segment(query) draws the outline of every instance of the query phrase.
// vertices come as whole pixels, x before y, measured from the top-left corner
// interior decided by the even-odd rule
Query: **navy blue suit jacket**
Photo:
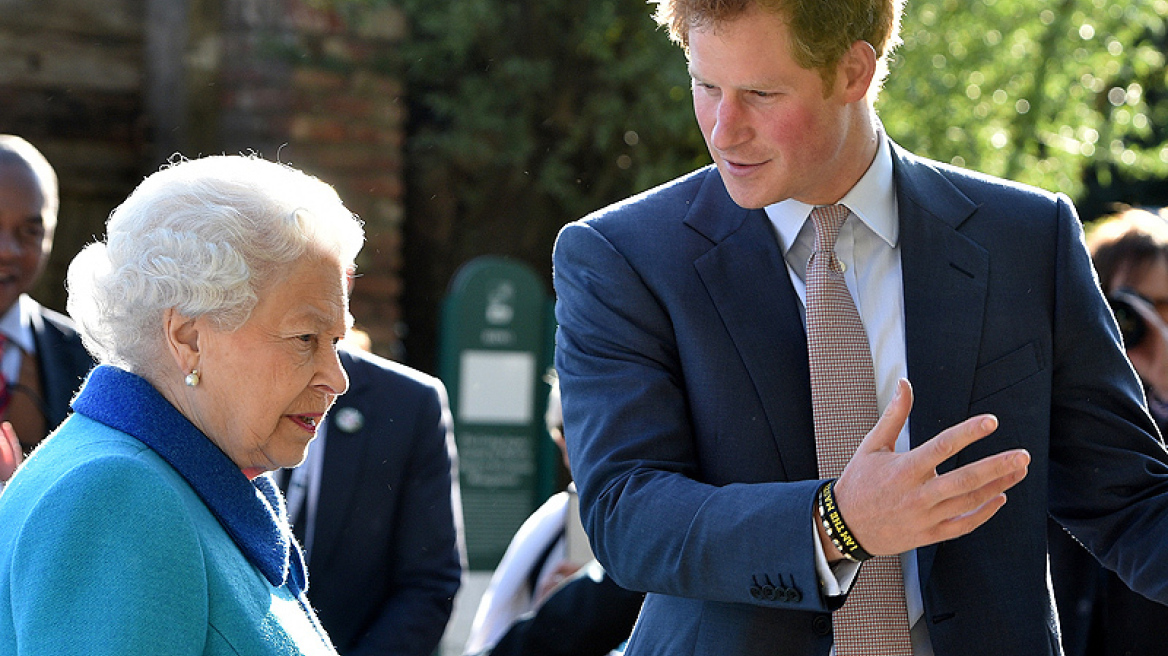
[[[462,555],[460,533],[461,511],[451,479],[455,454],[451,419],[443,385],[438,380],[404,366],[366,353],[341,351],[341,361],[350,379],[350,389],[338,400],[327,416],[327,437],[309,570],[308,596],[339,652],[347,656],[362,654],[430,656],[439,643],[452,610],[453,599],[460,585]]]
[[[46,421],[46,430],[50,432],[62,422],[70,411],[70,402],[94,364],[92,358],[85,348],[72,322],[68,317],[38,305],[39,311],[31,315],[31,325],[36,349],[41,386],[41,393]]]
[[[628,650],[630,654],[828,654],[832,642],[830,608],[816,581],[811,518],[817,479],[806,343],[799,303],[766,212],[735,206],[715,168],[706,168],[565,227],[556,244],[557,358],[573,473],[580,493],[582,515],[599,561],[622,587],[649,592]],[[1119,344],[1118,332],[1094,278],[1075,211],[1067,198],[920,159],[893,146],[894,175],[899,211],[908,373],[916,394],[909,427],[913,446],[975,414],[995,413],[1001,421],[999,430],[943,465],[942,470],[1011,448],[1026,448],[1033,458],[1028,477],[1008,493],[1009,501],[989,522],[965,537],[918,549],[924,616],[937,656],[997,654],[1027,656],[1058,653],[1058,640],[1046,572],[1046,522],[1048,511],[1136,589],[1168,602],[1168,559],[1154,557],[1168,540],[1168,457],[1144,408],[1140,386]],[[767,596],[767,585],[791,593]]]

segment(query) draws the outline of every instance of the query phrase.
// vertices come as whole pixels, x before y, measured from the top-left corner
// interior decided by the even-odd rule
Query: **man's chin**
[[[0,315],[6,312],[16,304],[20,296],[24,292],[24,288],[14,283],[0,283]]]
[[[745,209],[760,209],[772,204],[773,201],[766,200],[770,197],[760,193],[757,189],[750,185],[743,185],[727,184],[726,188],[729,195],[736,204]]]
[[[771,199],[776,195],[768,192],[761,181],[753,177],[738,176],[724,171],[720,163],[718,170],[724,185],[730,197],[736,204],[745,209],[760,209],[778,201]]]

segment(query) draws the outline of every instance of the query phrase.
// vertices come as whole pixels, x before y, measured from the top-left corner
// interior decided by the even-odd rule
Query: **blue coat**
[[[237,466],[139,377],[105,365],[94,370],[74,405],[75,413],[26,461],[0,497],[0,656],[81,655],[336,655],[305,599],[304,570],[282,515],[282,498],[265,476],[249,482]]]
[[[594,552],[618,585],[649,592],[627,654],[827,655],[832,644],[831,605],[817,586],[811,519],[817,479],[806,340],[796,293],[766,213],[734,205],[715,169],[707,168],[575,223],[561,231],[554,254],[558,323],[557,356],[570,458]],[[1028,656],[1058,653],[1058,638],[1046,573],[1046,519],[1049,512],[1137,590],[1168,603],[1168,559],[1157,557],[1168,540],[1168,457],[1143,406],[1140,386],[1122,350],[1115,324],[1096,284],[1074,209],[1066,198],[917,158],[893,146],[894,180],[898,200],[908,374],[916,392],[909,433],[914,446],[973,415],[992,412],[1001,419],[998,431],[942,465],[941,470],[1019,446],[1033,456],[1027,479],[1008,492],[1009,501],[990,521],[967,536],[917,550],[924,616],[937,656],[994,654]],[[800,594],[761,595],[768,582]]]

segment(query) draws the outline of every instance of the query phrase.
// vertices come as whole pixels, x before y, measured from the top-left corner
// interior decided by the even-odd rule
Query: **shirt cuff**
[[[822,593],[827,597],[838,597],[847,593],[853,584],[861,564],[844,559],[833,565],[828,563],[818,530],[813,517],[812,524],[812,534],[815,545],[816,568]]]

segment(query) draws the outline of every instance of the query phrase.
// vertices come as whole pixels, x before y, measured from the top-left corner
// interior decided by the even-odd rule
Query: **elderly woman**
[[[324,414],[348,385],[334,348],[349,324],[346,277],[364,238],[361,226],[328,185],[286,166],[248,157],[211,157],[174,164],[148,177],[108,219],[106,243],[91,244],[73,262],[68,273],[69,311],[78,322],[86,345],[100,362],[73,403],[74,413],[23,463],[0,498],[0,655],[336,654],[305,598],[306,577],[301,557],[284,519],[282,498],[263,472],[299,464]]]

